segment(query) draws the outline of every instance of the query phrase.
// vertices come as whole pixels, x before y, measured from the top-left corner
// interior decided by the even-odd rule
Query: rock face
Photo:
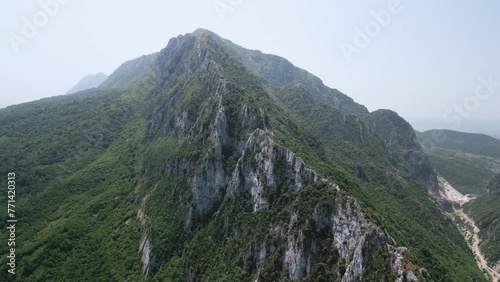
[[[336,270],[336,275],[344,281],[353,281],[362,278],[367,266],[371,263],[376,253],[384,253],[391,257],[401,256],[382,230],[368,222],[356,200],[348,196],[341,194],[338,186],[320,177],[290,150],[279,144],[271,129],[256,127],[257,121],[248,105],[243,104],[240,110],[238,119],[242,127],[249,131],[241,140],[229,136],[225,107],[222,103],[223,87],[218,87],[212,100],[217,101],[213,120],[206,133],[212,145],[198,167],[185,167],[194,172],[194,176],[188,180],[192,194],[197,218],[206,217],[216,210],[226,195],[236,200],[241,197],[250,196],[253,213],[271,209],[274,201],[287,191],[298,191],[302,188],[316,184],[324,185],[337,192],[327,207],[316,203],[312,214],[299,216],[307,216],[307,222],[327,234],[322,240],[331,243],[329,247],[342,263],[342,273]],[[286,270],[290,279],[306,278],[312,275],[316,256],[320,252],[318,239],[302,230],[302,224],[298,223],[299,211],[293,211],[288,224],[276,223],[270,230],[270,235],[283,242],[285,247],[282,268]],[[248,255],[258,266],[277,250],[277,245],[269,245],[265,242],[254,242]],[[176,123],[177,134],[188,136],[187,143],[200,129],[196,127],[199,121]],[[223,148],[232,152],[239,157],[231,173],[227,173],[223,160]],[[387,264],[388,269],[393,269],[397,276],[402,277],[404,266],[392,264],[388,259]],[[147,253],[143,251],[143,270],[147,275],[149,268],[149,258],[144,258]],[[187,226],[192,225],[193,215],[191,209],[185,221]],[[165,169],[172,172],[179,163],[175,162]],[[141,245],[148,247],[147,239],[142,238]],[[194,124],[187,132],[184,124]]]
[[[321,183],[339,191],[338,186],[321,178],[289,150],[277,144],[273,139],[272,132],[260,129],[256,129],[248,138],[243,154],[239,160],[228,187],[231,195],[235,196],[239,193],[246,192],[251,194],[254,212],[270,208],[270,198],[279,193],[279,189],[298,190],[302,187],[316,183]],[[402,258],[401,250],[406,248],[397,248],[391,245],[386,235],[378,228],[367,221],[357,202],[352,198],[338,193],[327,206],[316,205],[308,219],[316,229],[324,231],[327,235],[325,239],[332,244],[332,248],[337,255],[345,264],[345,272],[337,274],[344,281],[355,281],[362,278],[367,265],[371,263],[376,252],[388,253],[392,257]],[[273,227],[278,237],[286,241],[284,268],[288,270],[288,276],[292,279],[298,279],[308,277],[312,274],[313,259],[319,251],[320,239],[305,233],[299,227],[298,220],[299,212],[293,212],[287,226],[278,225]],[[391,267],[401,282],[404,267],[401,263],[391,263]],[[261,248],[258,253],[260,262],[266,258],[266,248]],[[418,281],[412,271],[408,276],[409,281]],[[415,279],[411,280],[412,274]]]
[[[145,196],[142,200],[140,206],[138,210],[137,217],[140,229],[141,229],[141,235],[139,243],[139,251],[141,258],[142,272],[144,276],[148,276],[151,270],[155,266],[154,262],[151,258],[150,253],[151,249],[150,248],[150,241],[148,233],[146,229],[146,220],[144,212],[144,207],[146,203],[149,196]]]
[[[139,251],[141,254],[141,256],[142,272],[144,276],[148,276],[149,273],[151,268],[150,261],[150,243],[147,232],[143,232],[141,236],[141,238],[139,242]]]
[[[236,194],[240,191],[244,191],[251,194],[255,212],[268,207],[269,205],[269,198],[265,195],[271,195],[279,193],[280,188],[287,180],[286,188],[290,190],[298,190],[302,186],[311,184],[319,181],[319,177],[289,150],[277,145],[273,138],[272,132],[266,129],[255,129],[249,136],[245,144],[242,155],[238,161],[236,168],[232,174],[228,189],[232,195]]]
[[[298,191],[301,187],[317,183],[327,185],[339,192],[338,186],[321,178],[289,150],[279,145],[274,141],[272,132],[268,130],[256,129],[248,138],[244,148],[244,152],[238,162],[228,186],[229,193],[235,197],[239,193],[246,192],[250,194],[253,202],[253,211],[257,212],[270,207],[270,199],[280,193],[279,188]],[[343,281],[354,281],[362,277],[367,264],[371,262],[375,252],[386,252],[396,256],[396,248],[388,244],[387,236],[378,228],[369,223],[364,216],[357,202],[348,196],[337,195],[330,207],[315,206],[314,211],[308,220],[314,223],[315,228],[325,230],[329,234],[327,240],[331,241],[333,248],[341,260],[345,261],[345,273],[339,275]],[[298,212],[293,212],[285,232],[285,226],[275,226],[273,230],[282,230],[279,234],[279,238],[286,239],[286,248],[284,262],[284,269],[288,269],[289,278],[298,279],[310,276],[312,272],[313,257],[318,250],[316,238],[306,235],[297,226]],[[259,260],[265,259],[266,253],[264,247],[259,253]],[[402,275],[402,266],[393,266],[396,273]]]

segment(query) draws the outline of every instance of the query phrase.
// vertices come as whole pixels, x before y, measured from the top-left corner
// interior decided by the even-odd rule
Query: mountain
[[[72,94],[76,93],[80,91],[91,89],[97,87],[108,78],[108,76],[102,73],[98,73],[94,75],[88,75],[84,77],[74,86],[70,89],[68,90],[66,94]]]
[[[472,194],[481,195],[485,186],[492,179],[495,174],[500,172],[500,140],[494,138],[486,135],[459,132],[447,130],[431,130],[421,133],[417,133],[417,137],[425,152],[429,155],[432,162],[440,174],[444,177],[455,187],[464,194]]]
[[[340,91],[326,87],[320,79],[279,57],[245,49],[206,30],[173,37],[160,52],[126,62],[98,87],[72,95],[57,97],[0,109],[0,172],[16,172],[16,217],[18,221],[16,255],[16,278],[28,281],[152,280],[157,281],[269,281],[292,280],[326,281],[488,281],[477,266],[471,251],[453,223],[439,208],[439,199],[431,198],[440,190],[436,172],[418,143],[412,126],[390,109],[370,112]],[[7,237],[6,214],[0,220],[0,236]],[[0,268],[3,276],[11,266],[3,263]],[[0,200],[5,203],[7,195],[2,193]],[[8,253],[4,243],[0,251]]]

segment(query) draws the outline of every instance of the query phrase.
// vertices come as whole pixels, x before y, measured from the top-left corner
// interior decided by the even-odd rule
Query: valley
[[[481,134],[474,134],[444,130],[432,130],[427,132],[417,133],[419,141],[435,166],[438,173],[443,175],[439,177],[440,189],[435,195],[443,201],[451,203],[447,206],[447,213],[453,217],[455,222],[474,254],[478,265],[494,279],[499,279],[498,264],[500,257],[499,221],[500,215],[500,206],[497,202],[500,198],[500,174],[498,174],[500,161],[499,155],[500,149],[500,140]]]
[[[498,282],[500,278],[500,274],[488,265],[487,261],[482,252],[479,246],[481,241],[479,234],[480,230],[471,218],[461,209],[455,209],[453,215],[460,231],[468,243],[476,258],[479,267],[485,271],[491,278],[493,282]]]
[[[500,278],[500,273],[490,267],[480,247],[481,240],[479,236],[480,230],[474,221],[463,211],[463,205],[469,202],[474,201],[475,197],[472,198],[467,195],[463,195],[454,188],[443,178],[439,176],[440,190],[439,197],[443,200],[453,204],[453,211],[448,215],[453,218],[453,219],[459,230],[473,252],[479,267],[486,272],[493,282],[498,282]]]

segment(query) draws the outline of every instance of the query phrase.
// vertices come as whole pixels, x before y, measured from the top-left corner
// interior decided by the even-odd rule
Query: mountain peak
[[[100,73],[87,75],[88,76],[83,77],[78,83],[68,90],[66,94],[72,94],[81,91],[86,90],[97,87],[102,83],[108,78],[108,76],[101,72]]]
[[[197,29],[190,34],[195,35],[197,36],[206,34],[210,35],[214,35],[218,36],[217,34],[207,29],[201,28],[199,28]]]
[[[263,53],[257,50],[249,50],[237,45],[209,30],[200,28],[190,33],[171,38],[166,47],[159,52],[129,61],[121,65],[100,88],[106,89],[115,88],[134,88],[138,81],[142,81],[141,87],[153,88],[164,87],[163,83],[170,75],[183,73],[189,77],[193,75],[206,59],[211,67],[217,66],[217,72],[229,81],[238,80],[239,84],[251,87],[262,84],[260,87],[275,89],[271,92],[284,90],[283,86],[294,89],[294,92],[301,89],[309,93],[311,99],[323,101],[338,109],[357,114],[368,114],[366,107],[357,103],[351,98],[337,90],[325,86],[321,79],[306,71],[295,66],[284,58],[274,55]]]

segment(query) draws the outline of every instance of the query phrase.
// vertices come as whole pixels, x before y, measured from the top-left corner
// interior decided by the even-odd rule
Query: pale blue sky
[[[64,93],[82,77],[88,74],[100,72],[111,74],[123,61],[161,50],[171,37],[190,32],[200,27],[209,29],[241,46],[283,56],[296,65],[320,77],[326,85],[340,90],[366,106],[370,111],[382,108],[395,110],[419,129],[430,127],[446,127],[471,132],[470,124],[487,124],[485,120],[500,119],[500,86],[495,86],[487,98],[474,100],[475,89],[481,84],[479,76],[500,82],[500,1],[431,0],[319,1],[210,0],[188,1],[132,1],[64,0],[65,4],[58,4],[59,10],[48,16],[48,22],[15,50],[10,42],[14,33],[21,37],[25,18],[32,22],[35,15],[43,24],[43,10],[39,3],[48,3],[54,0],[1,1],[0,6],[0,107]],[[355,46],[356,29],[375,28],[369,41],[347,60],[341,48],[342,44]],[[378,13],[383,10],[392,17],[382,25],[376,23],[372,12]],[[232,9],[217,14],[214,4]],[[452,107],[469,103],[461,114]],[[424,120],[431,125],[423,125]]]

